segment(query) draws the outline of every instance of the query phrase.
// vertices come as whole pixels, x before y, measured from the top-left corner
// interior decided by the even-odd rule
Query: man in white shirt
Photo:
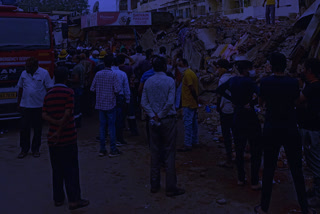
[[[185,194],[185,190],[178,188],[177,185],[175,162],[177,129],[176,111],[175,108],[175,84],[174,80],[166,75],[166,60],[161,57],[156,57],[153,61],[153,67],[155,74],[147,80],[144,86],[141,103],[144,110],[148,115],[151,118],[149,122],[150,138],[151,164],[151,176],[150,180],[151,186],[151,193],[157,193],[160,189],[160,170],[161,162],[165,161],[166,173],[166,195],[169,197]]]
[[[130,102],[130,89],[127,75],[124,71],[120,70],[118,66],[119,66],[121,61],[121,57],[119,56],[114,59],[114,67],[113,65],[111,69],[117,76],[118,80],[120,84],[120,90],[119,94],[116,99],[117,100],[116,111],[116,134],[117,142],[118,140],[117,146],[120,146],[128,143],[124,140],[123,136],[123,132],[127,108]]]
[[[41,143],[42,127],[42,110],[44,99],[48,89],[53,87],[53,81],[50,76],[47,70],[39,67],[37,58],[31,57],[26,62],[26,70],[22,72],[17,86],[19,87],[18,98],[18,107],[21,112],[22,117],[21,120],[20,143],[21,151],[18,158],[24,158],[27,154],[30,148],[30,136],[31,128],[34,128],[34,134],[31,149],[34,157],[39,157],[40,155],[39,151]]]
[[[139,45],[136,49],[136,54],[132,56],[131,57],[135,63],[133,65],[133,70],[135,70],[144,59],[145,61],[146,57],[142,55],[143,51],[143,48],[140,46]]]

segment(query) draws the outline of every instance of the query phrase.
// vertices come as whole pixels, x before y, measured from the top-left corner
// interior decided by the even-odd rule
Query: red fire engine
[[[16,6],[0,6],[0,29],[2,29],[0,35],[0,120],[19,119],[19,114],[17,111],[17,95],[18,89],[16,85],[23,70],[25,70],[25,62],[30,57],[36,57],[39,61],[39,66],[49,71],[51,77],[53,77],[54,63],[54,56],[52,30],[51,20],[48,15],[36,13],[20,12]]]

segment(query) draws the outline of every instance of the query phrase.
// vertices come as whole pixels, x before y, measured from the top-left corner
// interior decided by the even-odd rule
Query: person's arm
[[[277,0],[277,8],[281,7],[280,6],[280,3],[279,5],[280,1],[281,0]]]
[[[119,94],[121,90],[121,81],[117,74],[115,72],[113,77],[114,89],[114,93],[116,96],[119,95]]]
[[[64,115],[61,119],[58,120],[53,118],[45,111],[42,113],[42,118],[47,121],[51,124],[57,125],[58,126],[62,128],[67,124],[66,122],[68,121],[72,114],[72,110],[70,109],[66,109]]]
[[[167,117],[169,112],[175,104],[175,84],[173,80],[172,83],[170,85],[169,94],[168,92],[168,97],[167,101],[162,110],[158,113],[158,116],[160,119],[163,118]]]
[[[138,90],[139,96],[141,96],[143,92],[144,84],[144,82],[140,82],[139,89]]]
[[[129,104],[130,102],[130,94],[131,94],[128,80],[127,76],[124,72],[123,74],[124,82],[124,94],[126,99],[126,103]]]
[[[262,7],[263,6],[264,7],[267,0],[264,0]]]
[[[51,78],[48,71],[47,71],[45,75],[44,82],[45,88],[46,86],[47,91],[51,89],[54,85],[54,78]]]
[[[22,97],[23,92],[23,88],[19,88],[18,93],[18,99],[17,106],[18,112],[20,109],[20,105]]]
[[[155,119],[153,120],[158,120],[158,116],[154,113],[151,107],[148,97],[147,91],[147,87],[144,87],[143,90],[141,101],[141,105],[142,107],[149,117]]]
[[[96,88],[97,74],[94,78],[90,88],[90,91],[94,92],[95,90],[96,92]]]
[[[122,55],[124,55],[128,60],[129,58],[130,64],[131,65],[135,64],[135,62],[131,57],[127,55],[122,53]]]
[[[226,90],[230,89],[229,88],[229,81],[230,83],[229,79],[228,81],[219,86],[216,90],[216,93],[220,94],[222,96],[231,101],[232,99],[232,98],[228,93],[227,95]]]

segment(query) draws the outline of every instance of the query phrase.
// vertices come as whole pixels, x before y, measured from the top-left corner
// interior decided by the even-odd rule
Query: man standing
[[[120,86],[120,90],[119,94],[116,99],[117,99],[116,112],[116,136],[118,143],[117,145],[120,146],[123,144],[127,144],[123,137],[123,132],[125,120],[126,113],[128,105],[130,102],[130,90],[128,80],[128,78],[125,72],[120,70],[118,66],[119,66],[120,62],[122,62],[120,56],[117,56],[114,60],[114,66],[112,66],[112,70],[117,76]]]
[[[226,161],[219,163],[218,165],[222,167],[231,168],[233,167],[232,162],[232,137],[231,132],[233,128],[233,123],[234,111],[232,102],[224,97],[219,97],[218,100],[217,108],[220,115],[221,128],[224,141],[224,143],[226,151],[226,157],[227,155]],[[219,86],[228,81],[229,79],[233,77],[233,76],[230,71],[230,65],[227,59],[222,59],[217,62],[217,64],[218,70],[222,73],[223,73],[220,79],[219,80]],[[228,93],[231,97],[231,95],[230,91],[225,92]]]
[[[76,121],[76,126],[77,128],[81,127],[81,119],[82,115],[81,110],[81,102],[83,94],[84,86],[84,82],[85,70],[84,66],[80,63],[81,61],[81,59],[79,55],[75,55],[73,58],[73,63],[74,61],[75,65],[72,71],[72,77],[69,81],[71,82],[71,86],[74,91],[75,95],[75,106],[74,113]]]
[[[67,193],[69,205],[69,209],[72,210],[87,206],[89,205],[89,201],[81,199],[81,195],[79,177],[78,150],[77,143],[77,136],[73,114],[74,104],[74,91],[65,85],[68,78],[68,69],[64,67],[58,67],[55,72],[55,78],[56,84],[47,94],[44,100],[43,111],[42,115],[43,119],[49,122],[50,126],[48,136],[48,141],[50,157],[53,173],[52,171],[53,179],[53,195],[55,206],[62,206],[65,200],[64,185]]]
[[[184,76],[182,82],[182,98],[183,116],[185,131],[185,140],[183,148],[182,148],[177,151],[184,152],[191,151],[193,147],[197,147],[199,145],[198,138],[198,111],[197,113],[198,103],[199,87],[198,78],[192,70],[188,68],[188,63],[186,59],[181,59],[179,63],[180,68],[183,69]]]
[[[299,85],[298,80],[285,75],[286,63],[286,57],[280,53],[273,53],[271,56],[270,61],[274,75],[261,79],[260,96],[260,107],[266,106],[266,111],[264,129],[263,133],[264,137],[264,144],[263,148],[264,154],[264,165],[261,198],[261,204],[255,208],[257,213],[267,213],[268,211],[271,197],[274,173],[277,163],[279,152],[282,145],[284,146],[290,169],[301,209],[303,214],[313,213],[308,209],[308,205],[306,195],[304,178],[302,168],[302,147],[297,125],[295,106],[296,101],[299,97]]]
[[[275,2],[276,0],[264,0],[263,7],[265,6],[265,3],[267,3],[266,6],[266,13],[265,11],[266,19],[266,24],[273,24],[274,26],[275,22],[275,4],[276,4]],[[277,4],[277,8],[279,8],[279,1],[281,0],[277,0]]]
[[[317,59],[309,59],[304,63],[305,69],[304,74],[307,80],[307,84],[303,90],[300,96],[300,100],[304,105],[305,112],[302,124],[300,124],[301,128],[302,140],[305,154],[308,165],[312,171],[313,177],[313,190],[311,196],[314,196],[308,200],[311,207],[320,208],[320,157],[319,159],[320,151],[320,80],[319,82],[320,74],[320,61]]]
[[[217,92],[222,96],[229,100],[231,100],[234,106],[233,130],[236,153],[236,162],[238,173],[238,185],[242,186],[246,184],[246,177],[244,167],[244,153],[248,141],[250,145],[251,159],[251,187],[253,190],[257,190],[261,188],[261,184],[259,182],[259,172],[261,161],[262,150],[261,145],[261,126],[252,104],[252,100],[254,93],[258,94],[258,88],[256,84],[249,76],[249,72],[252,68],[252,62],[246,60],[242,60],[237,62],[236,66],[241,76],[237,76],[230,79],[225,83],[218,87]],[[226,92],[231,91],[231,96]]]
[[[143,56],[143,48],[141,46],[137,46],[136,49],[136,54],[132,56],[131,57],[135,63],[133,65],[133,69],[135,72],[135,70],[143,60],[147,59],[145,58],[147,57]]]
[[[17,85],[19,87],[18,98],[18,107],[21,112],[22,117],[21,120],[20,143],[21,151],[18,158],[23,158],[27,155],[30,148],[30,136],[31,128],[34,128],[34,132],[31,149],[34,157],[40,157],[39,149],[41,144],[42,126],[42,116],[41,118],[42,111],[43,101],[46,94],[47,90],[53,86],[53,82],[47,70],[39,67],[37,58],[32,57],[26,60],[26,70],[22,72],[19,81]]]
[[[91,91],[96,91],[96,107],[99,111],[100,129],[100,149],[99,156],[103,156],[107,155],[107,151],[105,147],[106,134],[105,132],[107,122],[108,124],[110,139],[110,152],[109,157],[114,157],[119,156],[122,152],[119,151],[116,146],[116,130],[115,126],[116,118],[116,97],[121,90],[120,83],[117,76],[111,69],[113,62],[113,55],[107,55],[104,60],[105,65],[105,69],[98,72],[95,77],[91,87]]]
[[[175,152],[177,132],[176,112],[174,107],[175,99],[175,85],[174,80],[169,77],[165,74],[166,68],[166,62],[164,58],[156,57],[153,62],[153,69],[155,70],[156,74],[147,80],[143,90],[141,105],[151,119],[149,125],[150,133],[151,137],[150,141],[151,159],[151,176],[150,180],[151,184],[151,192],[156,194],[160,189],[160,168],[162,162],[165,161],[166,169],[166,195],[170,197],[180,195],[186,192],[182,189],[176,187],[177,183],[175,165]]]

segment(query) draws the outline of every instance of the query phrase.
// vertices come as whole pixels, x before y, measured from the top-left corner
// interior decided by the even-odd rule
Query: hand
[[[281,7],[279,6],[281,5],[277,4],[277,8]]]
[[[155,115],[152,119],[156,121],[159,121],[159,118],[157,114],[156,113],[156,117]]]
[[[265,5],[265,3],[263,3],[262,7],[266,6]]]

